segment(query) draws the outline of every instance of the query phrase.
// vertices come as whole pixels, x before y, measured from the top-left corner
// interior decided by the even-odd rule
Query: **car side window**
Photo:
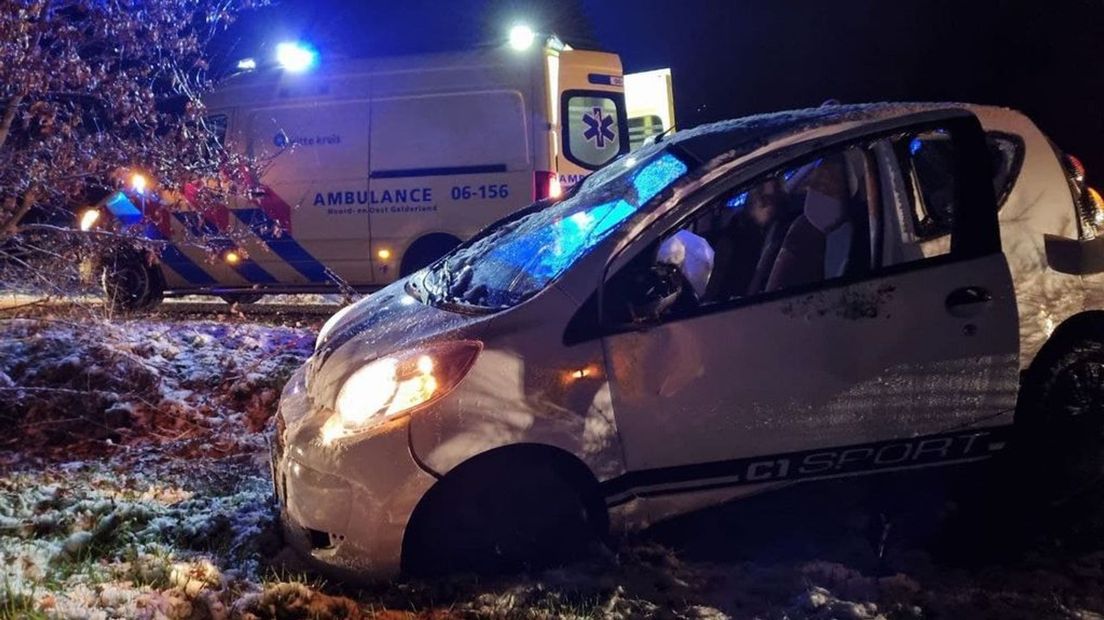
[[[611,317],[618,322],[637,322],[677,312],[767,293],[799,289],[837,278],[860,277],[872,270],[872,256],[877,256],[881,233],[877,224],[881,206],[874,155],[864,146],[850,146],[768,174],[746,186],[722,194],[702,207],[684,224],[644,252],[610,282],[611,299],[617,307],[610,307]]]
[[[929,240],[949,235],[953,227],[955,190],[953,176],[954,144],[950,134],[944,130],[935,130],[909,136],[904,140],[899,140],[900,163],[909,183],[913,207],[912,215],[914,232],[918,239]],[[985,140],[991,163],[993,188],[998,207],[1002,206],[1018,176],[1022,165],[1024,146],[1021,138],[1007,133],[991,131],[986,133]]]
[[[687,227],[709,242],[714,251],[714,267],[702,302],[712,303],[799,287],[835,278],[865,274],[870,268],[870,220],[866,176],[873,173],[863,149],[853,147],[843,151],[824,155],[813,161],[766,176],[747,188],[724,196],[709,207]]]
[[[642,252],[610,279],[603,305],[603,321],[612,325],[644,322],[710,311],[708,307],[744,299],[811,290],[836,280],[859,281],[885,270],[950,254],[956,217],[963,217],[958,203],[966,185],[958,176],[963,169],[958,152],[961,143],[949,130],[936,128],[890,135],[864,142],[829,149],[777,169],[733,190],[722,192]]]
[[[937,130],[911,137],[908,141],[908,155],[903,162],[912,190],[913,221],[918,238],[929,238],[949,233],[953,226],[955,189],[953,169],[953,144],[948,133]]]

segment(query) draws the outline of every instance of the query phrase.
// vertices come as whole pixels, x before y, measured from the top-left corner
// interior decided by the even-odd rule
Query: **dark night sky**
[[[379,2],[288,0],[244,18],[226,40],[236,46],[229,56],[263,55],[264,46],[296,35],[316,43],[323,54],[378,55],[445,50],[494,43],[511,20],[523,17],[537,28],[557,32],[571,43],[619,52],[627,72],[666,66],[673,68],[678,121],[682,127],[757,112],[817,105],[830,97],[846,102],[897,100],[953,100],[1006,105],[1026,111],[1061,147],[1082,157],[1099,184],[1104,171],[1104,0],[1079,0],[1002,2],[993,0],[563,0],[557,3],[528,0],[406,0]]]

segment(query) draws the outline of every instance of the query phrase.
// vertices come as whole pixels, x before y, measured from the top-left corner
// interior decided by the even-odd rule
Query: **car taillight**
[[[1088,186],[1086,182],[1086,169],[1078,158],[1069,154],[1062,154],[1062,161],[1078,211],[1079,218],[1081,222],[1082,236],[1087,239],[1093,239],[1104,231],[1104,200],[1096,190]]]
[[[1095,232],[1099,235],[1104,228],[1104,199],[1098,191],[1091,187],[1087,187],[1087,194],[1088,195],[1087,202],[1089,203],[1088,207],[1090,211],[1087,215],[1088,222],[1095,228]]]
[[[1085,177],[1085,168],[1081,161],[1076,157],[1067,153],[1065,156],[1067,170],[1073,180],[1080,183],[1084,183]]]
[[[563,192],[558,176],[555,172],[538,171],[534,173],[534,192],[533,196],[534,200],[539,200],[547,198],[557,199],[561,197]]]

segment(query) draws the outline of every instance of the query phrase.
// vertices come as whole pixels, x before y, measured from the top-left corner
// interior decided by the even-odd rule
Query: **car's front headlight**
[[[328,445],[342,439],[364,433],[443,397],[456,387],[471,368],[482,348],[482,343],[475,341],[453,341],[418,347],[408,352],[390,355],[371,362],[357,369],[343,382],[334,404],[334,411],[321,428],[321,443]]]

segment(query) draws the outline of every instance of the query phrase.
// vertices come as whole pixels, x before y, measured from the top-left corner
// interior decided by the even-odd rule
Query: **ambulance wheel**
[[[124,312],[148,310],[159,304],[163,298],[163,284],[158,268],[150,264],[145,251],[126,249],[112,252],[101,260],[101,284],[105,301],[112,310]]]
[[[220,295],[223,300],[232,305],[235,304],[252,304],[258,302],[264,297],[264,293],[229,293]]]
[[[433,233],[420,238],[413,243],[405,252],[400,267],[400,277],[405,277],[431,264],[459,245],[460,240],[452,235],[441,233]]]
[[[1027,372],[1017,411],[1017,463],[1026,479],[1049,501],[1059,502],[1075,498],[1098,487],[1104,479],[1104,328],[1095,333],[1063,345],[1045,348]]]
[[[412,515],[403,543],[403,568],[408,574],[422,576],[469,572],[481,574],[501,574],[565,564],[581,558],[602,547],[608,525],[604,504],[597,493],[597,483],[593,483],[593,494],[580,490],[578,471],[554,459],[517,457],[501,450],[500,454],[460,465],[430,490]]]

